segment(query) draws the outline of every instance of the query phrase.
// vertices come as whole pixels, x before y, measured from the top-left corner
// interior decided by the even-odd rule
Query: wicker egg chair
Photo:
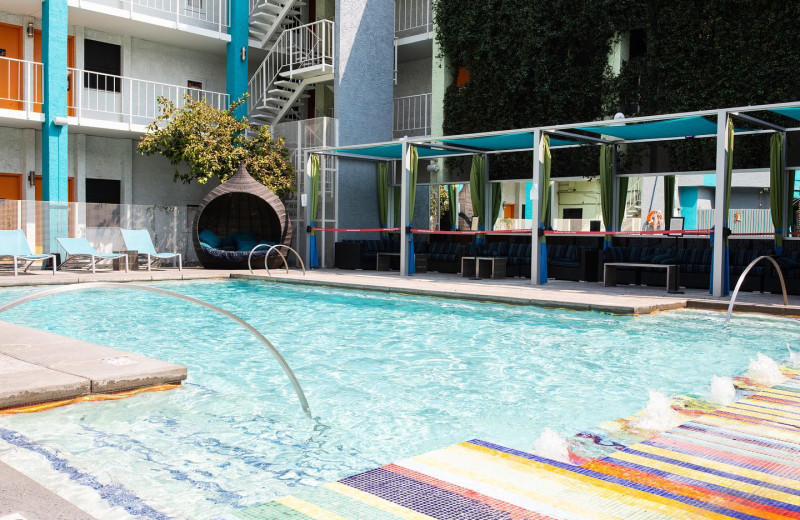
[[[224,269],[248,269],[248,254],[256,243],[270,243],[290,245],[292,238],[292,227],[283,204],[277,195],[251,177],[242,163],[236,173],[229,179],[211,191],[203,200],[196,212],[193,228],[193,239],[195,251],[200,262],[205,268]],[[246,236],[250,237],[246,242],[242,241],[237,249],[235,238],[232,245],[220,246],[201,243],[200,233],[209,230],[224,242],[225,238]],[[267,248],[263,248],[253,254],[253,266],[263,266],[263,259],[267,252]],[[282,266],[282,262],[274,250],[270,257],[270,268]]]

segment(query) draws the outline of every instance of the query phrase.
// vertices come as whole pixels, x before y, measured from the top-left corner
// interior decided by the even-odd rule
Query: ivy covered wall
[[[444,100],[444,134],[453,134],[585,121],[612,116],[617,111],[634,116],[800,100],[800,28],[800,2],[776,2],[765,0],[655,0],[644,2],[636,0],[435,0],[438,44],[456,75],[461,67],[470,73],[467,84],[450,86]],[[713,161],[713,144],[699,143],[685,147],[665,147],[674,171],[694,169]],[[635,51],[616,77],[608,66],[612,45],[621,40],[626,47],[632,30],[638,37]],[[765,139],[741,140],[736,167],[761,166]],[[596,163],[592,152],[584,151],[553,163],[554,175],[573,174]],[[501,166],[514,169],[514,160],[499,161]]]

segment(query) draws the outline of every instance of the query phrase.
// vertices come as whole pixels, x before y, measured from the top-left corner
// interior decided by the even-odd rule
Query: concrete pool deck
[[[187,377],[186,367],[111,348],[74,339],[31,328],[0,321],[0,336],[6,342],[0,342],[0,414],[3,409],[47,402],[73,399],[91,394],[117,392],[182,381]]]
[[[532,286],[529,279],[511,278],[495,280],[471,280],[455,274],[420,273],[410,277],[402,277],[396,272],[359,271],[325,269],[309,270],[305,276],[298,270],[285,271],[275,268],[268,276],[262,268],[251,275],[247,270],[210,270],[199,268],[185,268],[182,272],[175,269],[162,269],[151,271],[105,271],[94,274],[87,272],[58,272],[55,276],[46,271],[33,271],[17,277],[0,275],[0,287],[33,286],[95,282],[147,282],[233,278],[366,290],[372,290],[439,297],[460,298],[504,303],[607,312],[618,314],[642,314],[686,308],[727,310],[728,297],[715,298],[703,290],[687,289],[683,295],[669,295],[661,287],[633,286],[604,287],[601,283],[578,282],[551,280],[546,286]],[[740,312],[753,312],[800,317],[800,296],[789,296],[789,307],[783,307],[781,295],[746,292],[741,292],[737,300],[735,311]]]

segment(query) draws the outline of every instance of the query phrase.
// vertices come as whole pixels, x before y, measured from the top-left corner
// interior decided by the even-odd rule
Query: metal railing
[[[176,22],[178,24],[190,25],[223,33],[227,32],[230,22],[230,0],[71,0],[70,5],[79,8],[85,6],[99,6],[115,8],[128,12],[128,16],[143,15]],[[114,13],[110,9],[108,13]]]
[[[433,31],[433,19],[432,4],[431,0],[395,0],[395,36],[399,38],[411,36]]]
[[[41,112],[43,96],[43,67],[41,63],[4,57],[0,57],[0,109],[16,110],[28,112]]]
[[[267,56],[251,78],[248,85],[250,94],[248,98],[248,109],[250,110],[264,100],[268,94],[269,88],[280,78],[291,78],[297,70],[322,65],[328,65],[332,67],[334,62],[334,22],[329,20],[321,20],[316,22],[284,31],[270,50]]]
[[[80,118],[106,120],[141,125],[146,125],[153,121],[158,114],[158,97],[165,97],[180,107],[184,105],[187,97],[196,100],[204,99],[214,108],[227,109],[229,102],[229,94],[132,78],[70,68],[68,73],[70,93],[68,100],[70,114]]]
[[[394,132],[409,132],[429,136],[431,129],[431,105],[432,93],[422,94],[395,98],[394,103]]]

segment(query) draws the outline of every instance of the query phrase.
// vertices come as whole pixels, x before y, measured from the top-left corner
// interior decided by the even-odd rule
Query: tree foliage
[[[193,100],[187,97],[183,106],[179,108],[170,100],[159,96],[159,115],[148,127],[148,132],[139,143],[138,148],[143,155],[163,154],[175,167],[174,182],[190,183],[194,180],[202,184],[215,177],[223,182],[235,173],[240,163],[244,162],[251,176],[281,197],[292,191],[294,184],[294,169],[282,138],[274,138],[266,125],[258,127],[249,125],[246,118],[236,118],[233,111],[244,103],[244,98],[232,103],[227,110],[216,109],[203,100]],[[183,171],[178,167],[183,164],[189,167]],[[248,129],[250,134],[255,133],[254,137],[248,137]]]

